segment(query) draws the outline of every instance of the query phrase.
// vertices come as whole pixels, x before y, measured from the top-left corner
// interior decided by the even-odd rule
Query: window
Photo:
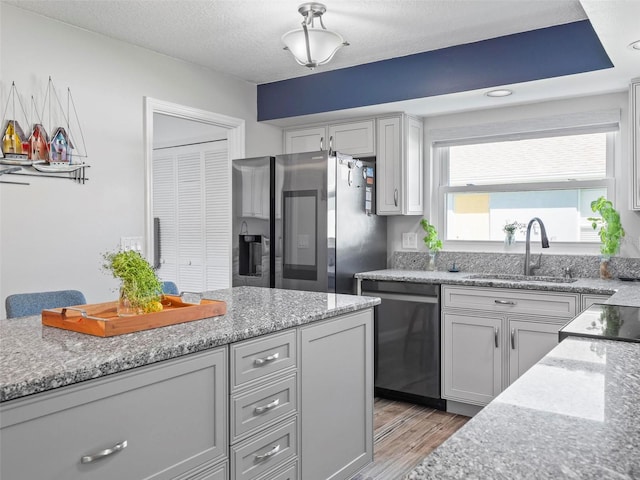
[[[503,241],[505,234],[502,228],[508,222],[527,224],[532,217],[542,218],[551,242],[597,242],[598,238],[587,218],[593,215],[589,204],[601,195],[611,198],[613,194],[613,148],[617,126],[612,126],[553,131],[529,135],[517,134],[494,137],[476,138],[472,140],[434,144],[434,157],[439,163],[439,193],[441,228],[447,241]],[[516,233],[516,240],[525,240],[524,230]],[[534,223],[533,238],[538,235],[538,226]]]

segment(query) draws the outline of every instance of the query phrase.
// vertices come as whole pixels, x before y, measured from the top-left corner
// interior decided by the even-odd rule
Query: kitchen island
[[[249,287],[240,287],[203,293],[204,298],[227,301],[226,315],[129,334],[104,338],[43,326],[39,316],[0,320],[0,434],[1,448],[0,475],[1,479],[42,478],[71,480],[76,478],[217,479],[318,478],[346,479],[372,460],[373,307],[380,302],[377,298]]]

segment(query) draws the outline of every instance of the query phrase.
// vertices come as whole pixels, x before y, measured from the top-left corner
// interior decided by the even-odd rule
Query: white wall
[[[90,179],[86,185],[78,185],[69,180],[24,177],[31,186],[0,185],[0,282],[0,318],[4,318],[4,298],[11,293],[73,288],[82,290],[90,303],[111,300],[116,282],[100,270],[101,253],[117,248],[121,236],[144,236],[143,96],[147,96],[246,120],[246,156],[282,153],[282,140],[280,128],[256,122],[256,86],[246,82],[73,27],[0,3],[0,100],[4,109],[10,85],[14,80],[24,102],[33,94],[41,103],[50,74],[61,95],[70,86],[84,134],[90,167],[87,171]]]
[[[576,98],[563,100],[461,113],[424,118],[425,144],[425,208],[424,217],[435,221],[437,212],[432,209],[434,195],[430,173],[432,169],[430,130],[480,125],[489,123],[506,122],[564,114],[594,111],[600,111],[619,108],[621,112],[620,134],[616,145],[615,164],[616,191],[614,205],[621,215],[621,221],[627,233],[621,248],[620,256],[631,257],[640,257],[640,212],[630,211],[630,181],[631,171],[629,141],[629,101],[627,92]],[[421,240],[424,234],[419,224],[420,217],[415,216],[389,217],[388,226],[388,254],[402,250],[401,236],[403,232],[418,232],[418,251],[427,251]],[[554,244],[548,253],[599,254],[599,244],[575,248],[564,247],[559,244]],[[503,251],[504,247],[500,241],[492,248],[481,247],[482,251]],[[478,250],[471,244],[460,244],[456,249],[464,251]],[[511,253],[524,252],[524,244],[519,244]]]

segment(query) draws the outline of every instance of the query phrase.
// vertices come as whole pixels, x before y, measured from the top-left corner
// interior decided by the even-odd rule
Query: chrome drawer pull
[[[279,397],[272,402],[268,404],[263,406],[255,407],[254,412],[256,414],[261,414],[278,406],[279,404]]]
[[[85,464],[90,463],[105,457],[109,456],[122,450],[127,447],[128,443],[126,439],[122,442],[118,443],[112,447],[98,452],[94,454],[81,457],[81,463]]]
[[[278,359],[279,357],[279,352],[268,356],[264,358],[259,358],[254,360],[254,364],[258,366],[264,365],[266,363],[271,362]]]
[[[505,300],[499,300],[497,299],[493,301],[497,304],[506,305],[517,305],[517,302],[513,301]]]
[[[269,451],[261,455],[256,455],[255,458],[258,461],[262,461],[267,459],[276,454],[280,451],[280,444],[278,444]]]

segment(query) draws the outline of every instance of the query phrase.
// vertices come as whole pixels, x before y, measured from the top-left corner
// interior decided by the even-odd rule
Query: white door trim
[[[227,129],[228,165],[230,179],[231,175],[231,158],[245,158],[245,120],[232,117],[182,105],[164,101],[144,96],[144,117],[143,121],[144,135],[145,181],[145,254],[147,259],[152,262],[154,257],[153,232],[153,113],[162,114],[221,127]],[[228,239],[230,253],[232,250],[232,237]],[[229,212],[229,231],[231,231],[231,212]],[[231,270],[229,276],[229,285],[232,285]]]

